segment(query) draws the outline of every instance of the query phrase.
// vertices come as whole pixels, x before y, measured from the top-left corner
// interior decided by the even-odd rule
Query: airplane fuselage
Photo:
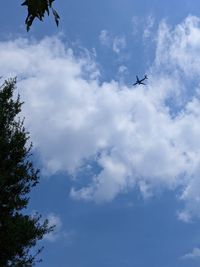
[[[147,75],[145,75],[143,79],[139,79],[137,75],[136,77],[136,81],[133,85],[133,86],[138,85],[146,85],[146,84],[142,82],[147,79],[148,79]]]

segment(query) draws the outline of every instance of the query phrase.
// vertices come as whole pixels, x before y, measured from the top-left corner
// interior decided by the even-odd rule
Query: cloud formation
[[[112,36],[107,30],[103,30],[100,32],[99,39],[102,45],[104,45],[112,49],[113,51],[114,52],[119,55],[123,49],[124,50],[126,47],[126,38],[123,36]]]
[[[50,213],[47,218],[49,223],[50,228],[51,227],[54,227],[54,231],[51,232],[45,235],[45,240],[52,242],[56,241],[61,235],[61,232],[62,224],[61,220],[59,216],[52,213]]]
[[[146,19],[146,24],[144,29],[143,36],[144,38],[148,38],[150,37],[152,33],[152,29],[154,25],[155,21],[155,18],[151,15],[149,15]]]
[[[152,36],[155,31],[154,27],[155,25],[155,17],[151,14],[147,15],[149,16],[133,16],[131,21],[132,29],[132,35],[138,38],[138,34],[142,33],[144,39],[146,39],[152,37]]]
[[[50,213],[47,217],[48,221],[48,225],[51,227],[54,226],[54,227],[53,231],[49,233],[44,236],[44,240],[51,242],[55,242],[62,239],[62,242],[65,242],[65,244],[70,245],[74,242],[76,237],[76,233],[74,230],[70,230],[66,231],[64,228],[63,223],[59,215],[54,213]]]
[[[192,259],[192,260],[195,259],[200,258],[200,249],[198,248],[194,248],[192,251],[192,252],[186,254],[181,258],[185,260]]]
[[[38,42],[31,42],[24,39],[20,39],[0,43],[0,72],[5,77],[18,75],[19,79],[18,85],[23,100],[25,100],[24,113],[28,127],[31,133],[31,138],[40,156],[45,170],[50,175],[59,171],[65,171],[76,176],[78,168],[88,159],[94,159],[99,166],[101,171],[91,178],[91,182],[80,188],[72,188],[71,196],[77,199],[93,200],[97,202],[109,201],[115,198],[119,193],[128,192],[137,186],[144,197],[148,197],[161,188],[170,190],[181,189],[179,199],[185,202],[185,209],[179,212],[179,218],[186,221],[193,216],[199,216],[200,190],[200,119],[199,80],[200,64],[199,60],[200,42],[200,20],[196,17],[189,16],[185,21],[172,29],[164,21],[160,25],[157,36],[156,58],[149,71],[149,82],[147,87],[128,87],[115,81],[99,83],[99,71],[94,61],[88,56],[76,56],[71,48],[66,46],[59,38],[46,38]]]

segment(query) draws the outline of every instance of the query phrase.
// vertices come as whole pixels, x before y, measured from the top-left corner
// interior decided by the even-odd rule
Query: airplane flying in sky
[[[137,75],[136,78],[137,79],[135,83],[134,82],[133,86],[138,85],[146,85],[146,84],[142,82],[146,79],[148,79],[147,75],[145,75],[143,79],[140,80]]]

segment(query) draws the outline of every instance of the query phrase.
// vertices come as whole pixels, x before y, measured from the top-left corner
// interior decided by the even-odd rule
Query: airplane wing
[[[141,81],[142,83],[144,80],[148,79],[147,76],[144,76],[143,80],[142,78]]]
[[[146,85],[146,84],[142,82],[139,84],[145,85]]]
[[[137,75],[136,76],[137,81],[138,83],[139,79]]]

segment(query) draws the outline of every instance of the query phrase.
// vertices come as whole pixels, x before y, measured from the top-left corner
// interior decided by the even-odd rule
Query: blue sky
[[[52,224],[56,224],[55,232],[45,237],[41,244],[46,247],[42,254],[43,262],[37,266],[46,267],[122,267],[150,267],[197,267],[200,262],[200,141],[200,76],[200,4],[193,0],[148,1],[112,0],[95,1],[55,0],[55,6],[61,17],[61,22],[58,28],[54,25],[53,17],[46,18],[44,23],[35,22],[28,34],[25,30],[24,21],[26,14],[19,1],[8,0],[2,6],[0,41],[0,71],[4,78],[18,75],[18,89],[25,104],[22,112],[34,146],[34,162],[41,170],[41,182],[31,193],[31,199],[28,212],[32,213],[37,211],[47,217]],[[149,78],[146,86],[132,87],[136,75],[142,76],[147,73]]]

